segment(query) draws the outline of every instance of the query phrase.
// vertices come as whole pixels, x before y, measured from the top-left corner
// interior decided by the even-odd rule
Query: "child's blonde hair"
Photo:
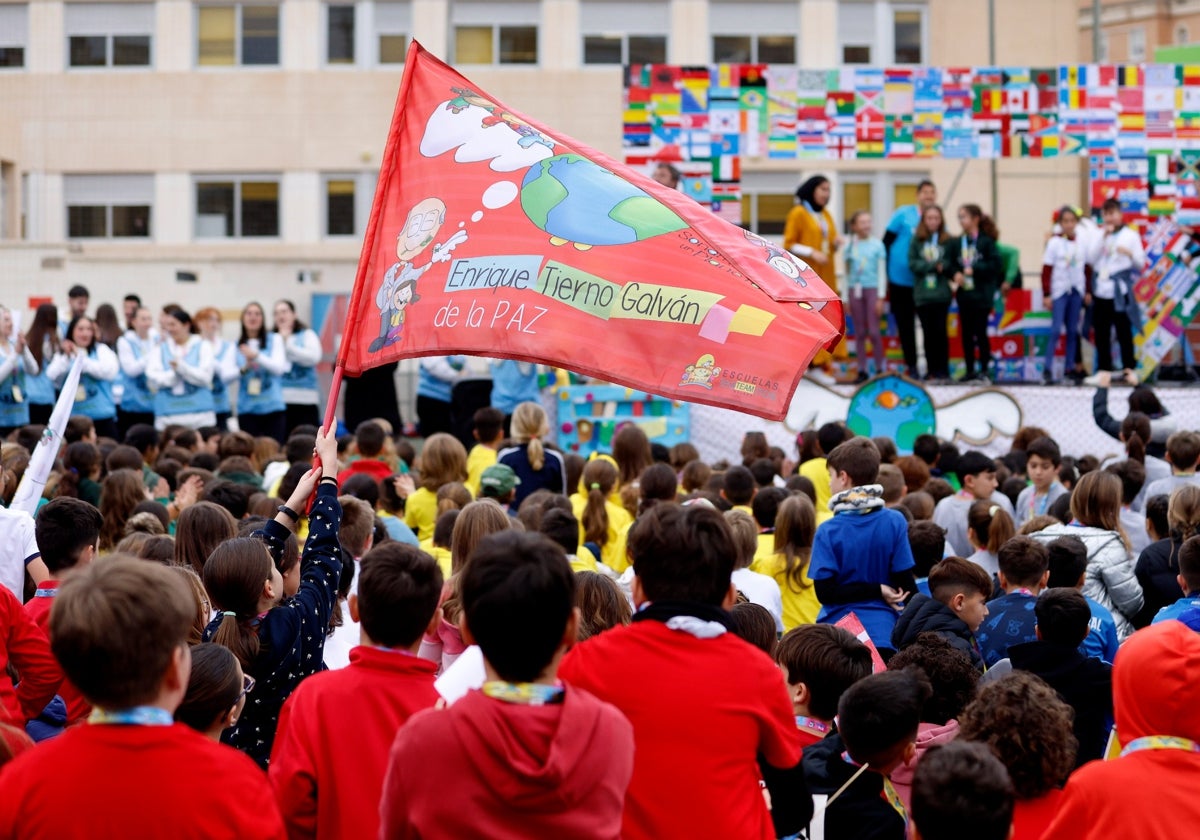
[[[723,515],[732,532],[737,552],[735,560],[735,569],[747,568],[753,562],[758,543],[758,527],[753,517],[740,510],[725,511]]]
[[[464,482],[467,477],[467,453],[463,445],[457,438],[445,433],[436,433],[426,440],[420,456],[420,486],[434,493],[443,485],[452,482]]]
[[[437,513],[439,517],[444,513],[455,510],[461,510],[473,500],[470,490],[461,482],[455,481],[444,484],[438,488],[436,495],[437,507]]]
[[[511,433],[517,443],[527,445],[527,456],[533,471],[540,471],[545,463],[544,447],[541,438],[549,433],[549,425],[545,412],[540,405],[532,402],[519,403],[513,412],[511,423]]]

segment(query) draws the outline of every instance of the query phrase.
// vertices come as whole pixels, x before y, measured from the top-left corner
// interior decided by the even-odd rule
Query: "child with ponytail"
[[[239,720],[222,735],[223,741],[245,752],[266,770],[281,706],[300,681],[320,669],[332,610],[336,604],[342,557],[338,535],[342,509],[337,500],[337,440],[332,430],[317,435],[315,451],[322,464],[305,474],[275,518],[249,538],[231,539],[216,547],[203,567],[203,580],[213,606],[221,612],[205,630],[205,640],[225,646],[235,654],[244,672],[255,680],[254,689]],[[317,497],[309,516],[309,534],[301,559],[301,585],[295,597],[284,600],[284,582],[278,567],[293,526],[316,488]]]
[[[984,569],[991,576],[996,576],[999,571],[999,548],[1016,534],[1015,527],[1011,516],[997,504],[989,500],[979,500],[972,504],[968,512],[968,539],[975,550],[968,560]]]
[[[598,458],[589,462],[584,469],[581,482],[587,495],[583,497],[577,494],[571,498],[574,515],[580,522],[581,544],[587,544],[590,550],[608,567],[619,575],[629,565],[625,556],[626,544],[625,536],[633,520],[624,507],[608,500],[617,484],[619,475],[617,468],[607,459]]]
[[[558,452],[547,450],[541,439],[549,434],[549,425],[545,412],[540,405],[532,402],[525,402],[517,405],[512,416],[511,429],[514,445],[500,450],[496,461],[512,468],[520,480],[512,506],[517,509],[525,498],[537,490],[544,489],[554,493],[566,494],[568,490],[564,460]]]
[[[778,585],[782,598],[784,632],[788,631],[798,626],[815,623],[820,609],[820,605],[809,570],[816,531],[816,518],[813,504],[806,495],[798,494],[789,496],[779,505],[775,520],[774,551],[772,555],[756,558],[751,570],[772,577]]]

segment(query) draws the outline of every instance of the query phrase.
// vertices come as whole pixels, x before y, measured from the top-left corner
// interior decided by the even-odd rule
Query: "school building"
[[[853,63],[880,65],[1050,65],[1080,60],[1079,0],[381,0],[337,1],[127,0],[123,2],[0,0],[0,302],[22,309],[30,297],[50,296],[63,305],[69,284],[84,283],[96,304],[138,291],[149,304],[218,305],[232,316],[250,299],[293,298],[306,318],[312,293],[349,291],[409,40],[415,38],[501,101],[616,157],[621,157],[622,63],[762,61],[820,68]],[[801,172],[794,162],[744,161],[745,225],[777,238],[798,183],[818,171],[834,179],[833,212],[871,209],[880,231],[895,206],[909,202],[917,181],[932,176],[949,208],[968,200],[997,211],[1003,238],[1021,248],[1024,271],[1036,273],[1052,208],[1085,197],[1086,167],[1080,158],[1043,160],[821,162]]]

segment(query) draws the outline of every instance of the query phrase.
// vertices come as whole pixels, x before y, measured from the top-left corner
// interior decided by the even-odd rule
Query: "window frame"
[[[321,173],[321,188],[319,206],[319,230],[321,240],[346,241],[361,238],[365,233],[374,197],[378,173],[374,171],[330,171]],[[329,232],[329,184],[336,181],[352,181],[354,186],[353,208],[354,214],[354,232],[347,234],[334,234]]]
[[[282,208],[284,200],[283,177],[281,173],[205,173],[192,175],[191,205],[192,221],[192,240],[199,242],[239,241],[250,241],[254,242],[280,240],[282,236],[283,220]],[[247,183],[274,183],[277,189],[276,206],[276,230],[275,234],[246,236],[243,232],[243,222],[242,213],[243,197],[242,186]],[[224,184],[231,183],[234,189],[232,205],[233,216],[232,233],[228,235],[201,235],[197,229],[199,218],[199,186],[206,184]]]
[[[364,16],[360,12],[360,4],[351,0],[324,0],[321,4],[322,34],[322,68],[333,70],[360,67],[364,65],[366,57],[361,54],[360,34]],[[350,39],[352,55],[349,61],[331,61],[330,56],[330,11],[335,8],[350,9],[353,15]]]
[[[539,23],[461,23],[455,22],[453,26],[452,36],[454,40],[456,57],[458,51],[457,44],[458,30],[463,29],[489,29],[491,34],[491,46],[492,60],[486,63],[472,62],[461,62],[470,66],[495,67],[539,67],[541,63],[541,27]],[[536,57],[533,62],[507,62],[501,60],[501,29],[532,29],[535,37],[535,49]]]
[[[0,42],[0,50],[21,50],[21,64],[0,64],[0,73],[11,73],[28,71],[28,53],[30,37],[29,26],[29,12],[30,2],[25,3],[5,4],[0,7],[0,11],[6,10],[15,18],[19,18],[20,25],[13,28],[13,32],[21,29],[19,38],[10,42]]]
[[[521,0],[517,2],[494,3],[477,0],[462,0],[451,5],[448,25],[451,51],[451,63],[490,67],[540,67],[543,59],[543,13],[541,0]],[[525,27],[533,30],[535,56],[533,61],[527,63],[507,62],[502,60],[501,49],[501,30]],[[465,62],[459,54],[458,35],[460,29],[485,29],[490,29],[490,42],[491,56],[489,62]]]
[[[716,38],[749,38],[751,50],[748,63],[753,64],[761,63],[759,59],[760,49],[760,38],[767,37],[789,37],[787,33],[769,32],[740,31],[734,32],[710,33],[709,41],[711,62],[715,64],[726,63],[738,63],[717,59]],[[793,62],[779,62],[784,65],[794,65],[799,63],[799,33],[792,33]]]
[[[277,71],[283,68],[283,58],[282,41],[284,22],[284,2],[243,2],[243,0],[230,0],[230,2],[211,2],[204,0],[193,4],[193,70],[208,71],[257,70]],[[234,12],[234,61],[230,64],[202,64],[200,58],[200,24],[201,10],[207,8],[232,8]],[[250,7],[276,9],[276,62],[271,64],[261,63],[247,64],[244,60],[244,9]]]
[[[404,65],[404,56],[394,62],[382,60],[381,39],[385,37],[403,37],[405,41],[405,55],[413,40],[412,11],[411,0],[389,0],[385,2],[374,0],[371,4],[371,15],[369,57],[363,55],[362,64],[369,63],[373,67],[398,67]],[[407,10],[394,15],[401,20],[381,23],[381,9],[394,6]]]
[[[1128,60],[1132,63],[1141,63],[1146,61],[1148,53],[1147,48],[1147,34],[1145,26],[1135,26],[1130,28],[1126,34],[1126,48]],[[1140,41],[1139,56],[1134,56],[1134,35],[1138,36],[1138,40]]]
[[[891,65],[902,67],[915,67],[927,65],[930,48],[929,17],[928,6],[924,4],[910,3],[891,4],[888,10],[888,18],[891,29]],[[900,62],[897,57],[897,46],[895,35],[897,13],[916,13],[919,17],[918,25],[921,54],[920,61],[916,62]]]
[[[667,63],[670,47],[670,33],[651,34],[624,32],[581,32],[580,37],[580,53],[581,67],[603,67],[628,66],[632,64],[630,53],[630,38],[660,38],[663,43],[663,60],[655,63]],[[619,63],[605,62],[588,62],[586,56],[586,43],[588,38],[602,38],[619,40],[621,54]]]
[[[150,242],[154,240],[154,220],[155,214],[154,177],[153,173],[126,173],[114,174],[78,173],[64,173],[62,205],[64,239],[68,241],[93,241]],[[104,232],[100,235],[71,235],[71,216],[72,208],[102,208],[104,215]],[[114,232],[114,211],[118,208],[146,208],[146,235],[119,235]],[[116,199],[108,198],[101,203],[93,201],[71,201],[72,194],[94,194],[115,195]],[[121,196],[122,186],[111,181],[123,177],[129,179],[123,190],[148,197],[144,199]],[[73,187],[71,179],[77,179],[82,183]],[[92,184],[88,184],[86,179],[92,179]]]

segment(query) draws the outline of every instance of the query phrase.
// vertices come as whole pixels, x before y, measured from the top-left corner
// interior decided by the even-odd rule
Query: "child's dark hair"
[[[880,464],[880,456],[878,450],[870,439],[862,436],[853,438],[838,445],[827,456],[827,466],[836,473],[846,472],[854,486],[870,485],[876,482]]]
[[[772,486],[763,488],[756,493],[751,505],[753,517],[760,529],[774,529],[779,506],[789,495],[788,491],[782,488]]]
[[[628,535],[628,547],[630,558],[647,599],[653,601],[685,601],[721,605],[729,592],[736,552],[731,533],[721,514],[713,509],[697,505],[688,506],[658,505],[638,519]]]
[[[1008,585],[1029,587],[1039,585],[1049,569],[1049,552],[1046,546],[1040,541],[1031,537],[1018,535],[1011,538],[1002,545],[998,553],[999,572],[1003,574]]]
[[[198,575],[202,575],[204,566],[209,556],[216,547],[226,540],[234,538],[237,533],[237,522],[227,509],[214,503],[205,501],[188,506],[178,516],[176,532],[176,562],[191,567]]]
[[[787,682],[792,685],[804,682],[809,692],[808,708],[812,715],[823,720],[831,720],[837,715],[839,701],[846,690],[872,673],[872,659],[869,648],[850,633],[842,628],[826,624],[798,626],[785,634],[776,647],[775,661],[787,671]]]
[[[579,546],[579,533],[580,525],[578,520],[571,511],[554,508],[544,512],[539,523],[538,531],[560,546],[568,556],[578,554]]]
[[[955,469],[955,473],[961,485],[965,486],[966,477],[979,475],[984,472],[995,472],[996,468],[994,460],[981,452],[972,450],[962,454],[959,458]]]
[[[1117,476],[1121,480],[1122,494],[1122,504],[1131,505],[1141,490],[1146,481],[1146,472],[1143,464],[1135,460],[1130,458],[1105,467],[1105,470]]]
[[[797,474],[789,477],[786,481],[784,489],[793,494],[801,494],[807,496],[814,505],[816,504],[816,490],[812,480],[805,476]]]
[[[248,511],[249,498],[254,489],[246,485],[238,484],[228,480],[218,479],[207,486],[204,492],[204,501],[209,501],[224,508],[237,520],[243,519]]]
[[[919,578],[927,578],[934,565],[943,559],[945,552],[945,529],[930,520],[915,520],[908,525],[908,538],[914,561],[913,574]]]
[[[360,473],[348,477],[339,488],[342,495],[351,496],[366,503],[373,509],[377,507],[381,492],[381,483],[376,481],[370,474]]]
[[[773,486],[774,479],[778,474],[775,463],[770,458],[762,458],[754,460],[748,467],[753,475],[757,488],[763,488]]]
[[[1167,439],[1166,448],[1166,453],[1174,469],[1184,472],[1192,471],[1200,458],[1200,434],[1186,430],[1172,433]]]
[[[500,410],[490,406],[486,406],[476,410],[472,418],[472,427],[476,437],[481,443],[490,443],[503,435],[504,415]]]
[[[419,640],[432,619],[438,607],[443,584],[442,572],[433,557],[413,546],[395,541],[388,541],[368,551],[360,561],[357,595],[359,616],[362,628],[374,643],[391,648],[409,648]]]
[[[882,436],[877,436],[870,438],[876,446],[880,453],[881,459],[881,464],[885,464],[894,463],[899,454],[895,442],[890,438]]]
[[[697,459],[690,461],[683,466],[680,476],[680,482],[685,493],[704,488],[712,475],[712,468],[707,464]]]
[[[897,504],[897,509],[907,509],[911,515],[913,521],[931,521],[935,507],[934,496],[923,490],[918,490],[904,495]]]
[[[1042,593],[1035,602],[1035,614],[1039,633],[1042,641],[1077,647],[1088,636],[1091,611],[1084,596],[1074,588],[1063,587],[1050,589]]]
[[[1157,494],[1145,500],[1144,509],[1145,517],[1153,528],[1159,540],[1166,538],[1170,532],[1169,509],[1170,496],[1166,494]]]
[[[1144,465],[1146,453],[1146,444],[1151,438],[1152,430],[1149,416],[1141,412],[1131,410],[1121,422],[1120,433],[1121,437],[1124,442],[1127,455],[1129,459],[1138,461]]]
[[[580,623],[577,635],[578,641],[583,641],[614,627],[629,624],[632,616],[631,606],[615,582],[604,574],[588,571],[581,571],[576,574],[576,598],[580,613]],[[551,511],[556,515],[562,511]]]
[[[1014,790],[1005,767],[984,744],[958,741],[929,749],[917,765],[914,775],[911,802],[911,818],[922,840],[956,840],[969,836],[975,840],[1007,840],[1011,835],[1014,805]]]
[[[667,464],[663,462],[657,462],[646,468],[639,477],[638,486],[638,515],[642,515],[653,506],[663,503],[672,503],[677,500],[678,492],[678,481],[674,470]]]
[[[838,446],[847,440],[847,430],[845,424],[838,422],[824,423],[817,431],[816,438],[821,451],[826,457]]]
[[[748,468],[740,465],[734,465],[724,472],[722,489],[725,497],[732,505],[749,505],[755,493],[756,483],[753,475]]]
[[[961,593],[967,595],[982,594],[989,597],[993,591],[993,583],[991,578],[983,568],[960,557],[948,557],[939,562],[931,569],[928,580],[932,598],[946,604],[953,596]]]
[[[503,680],[514,682],[535,681],[553,659],[561,644],[575,605],[575,577],[561,548],[541,534],[531,534],[508,530],[485,537],[476,547],[461,575],[461,594],[465,626],[481,649],[485,659]]]
[[[63,474],[58,486],[57,497],[79,497],[79,486],[82,481],[94,477],[100,465],[100,451],[94,444],[86,441],[76,441],[66,447],[63,456]]]
[[[919,668],[929,680],[933,690],[932,695],[923,708],[921,721],[942,725],[957,717],[974,696],[980,673],[967,654],[953,647],[945,637],[933,632],[925,632],[918,635],[916,641],[894,655],[888,663],[888,670],[901,670],[912,667]]]
[[[838,706],[839,730],[849,755],[858,764],[867,764],[877,772],[885,774],[903,758],[907,746],[915,742],[923,707],[932,695],[931,685],[923,672],[916,668],[899,671],[889,671],[868,676],[852,685],[842,696]]]
[[[913,455],[919,458],[931,467],[937,463],[940,452],[940,444],[936,436],[926,433],[917,436],[914,440],[913,445]]]
[[[125,709],[151,702],[158,696],[163,678],[178,650],[186,644],[195,613],[194,599],[179,575],[160,565],[132,559],[114,558],[85,567],[62,584],[50,615],[49,634],[52,651],[67,677],[93,705],[109,709]]]
[[[79,441],[93,433],[94,429],[94,421],[89,417],[78,415],[71,415],[64,430],[64,439],[68,444]]]
[[[442,513],[437,517],[432,538],[432,544],[436,547],[449,549],[451,545],[453,529],[460,511],[455,509]]]
[[[1184,541],[1179,551],[1179,572],[1190,594],[1200,590],[1200,536],[1193,536]]]
[[[1049,575],[1048,588],[1074,588],[1086,571],[1088,560],[1087,547],[1078,536],[1061,536],[1047,544]]]
[[[775,620],[767,609],[758,604],[748,602],[735,604],[730,611],[733,625],[732,632],[753,646],[761,650],[769,656],[773,656],[776,645],[777,633]]]
[[[72,497],[59,497],[50,501],[38,511],[35,526],[35,538],[43,561],[50,572],[54,574],[73,567],[77,564],[83,551],[89,547],[96,548],[103,521],[99,510],[88,502]]]
[[[1018,798],[1028,800],[1038,798],[1063,785],[1074,768],[1078,744],[1073,732],[1074,711],[1051,687],[1040,678],[1029,672],[1016,671],[981,687],[975,700],[970,703],[959,718],[959,740],[986,744],[1006,767]]]
[[[1036,456],[1048,461],[1056,468],[1061,465],[1061,454],[1060,449],[1056,442],[1051,438],[1047,437],[1039,437],[1030,443],[1026,453],[1026,460],[1030,456]]]
[[[1121,212],[1122,210],[1120,202],[1114,198],[1109,198],[1104,201],[1101,207],[1102,213],[1108,213],[1112,211],[1116,211]]]
[[[377,456],[382,452],[387,440],[387,435],[383,427],[378,423],[371,421],[365,421],[358,424],[355,430],[354,436],[359,454],[364,457],[373,458]]]
[[[888,507],[896,505],[905,493],[905,482],[901,470],[892,463],[881,463],[878,471],[877,482],[883,489],[882,499]]]
[[[255,623],[259,612],[259,600],[266,582],[271,580],[272,558],[263,542],[255,538],[243,537],[225,541],[216,547],[203,567],[203,582],[214,607],[224,612],[212,640],[230,649],[238,659],[245,671],[250,669],[259,653],[260,645]]]
[[[201,643],[191,647],[191,666],[186,693],[181,704],[174,713],[175,720],[201,733],[205,733],[233,708],[238,700],[244,685],[237,672],[238,661],[229,649],[214,643]]]

